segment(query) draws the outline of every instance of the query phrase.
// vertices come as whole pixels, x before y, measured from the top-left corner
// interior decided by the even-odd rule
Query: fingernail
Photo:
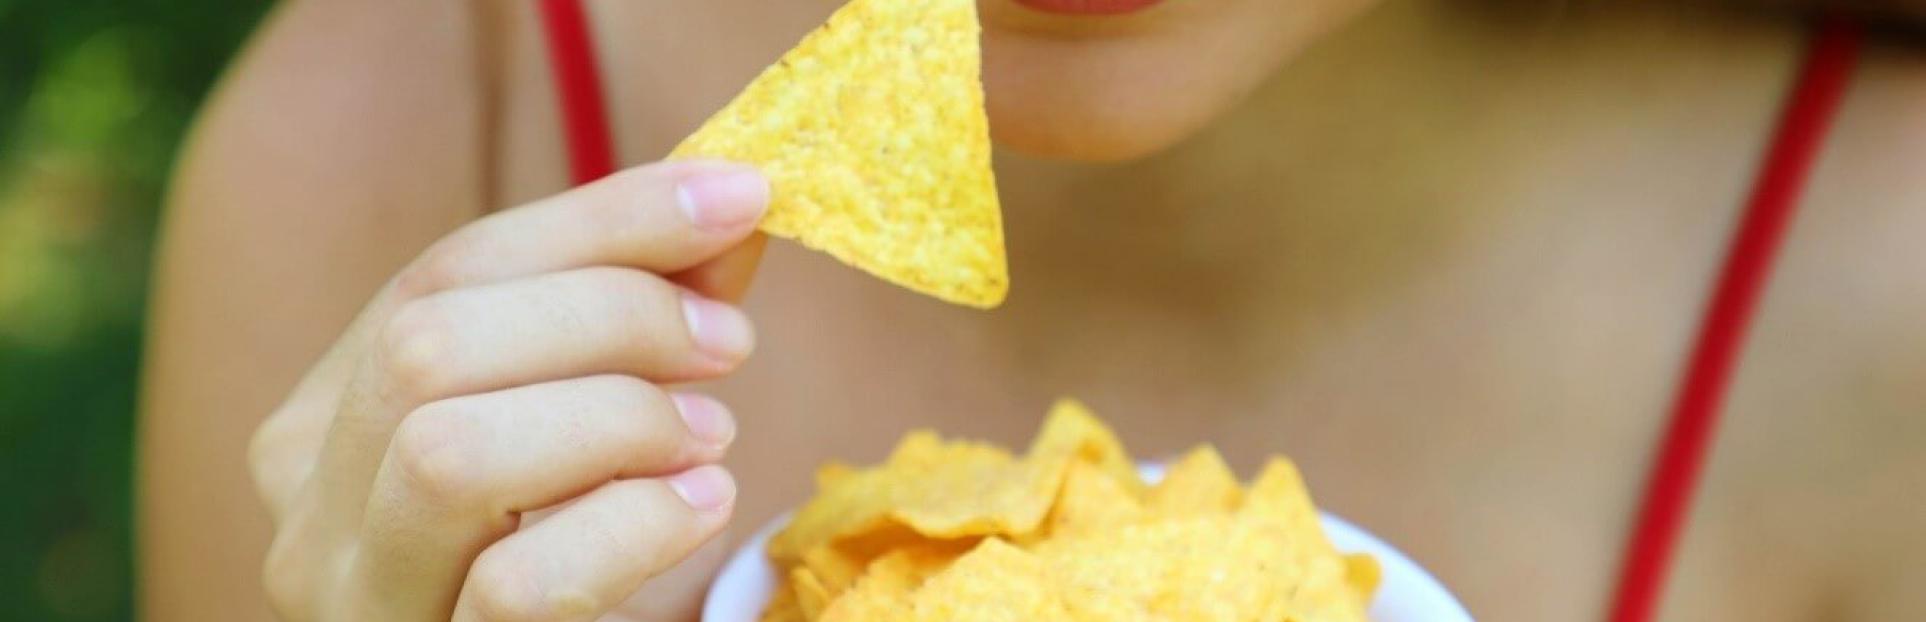
[[[685,292],[682,297],[685,320],[696,346],[705,354],[724,362],[738,361],[747,356],[752,349],[754,342],[753,329],[747,317],[734,307]]]
[[[736,425],[726,406],[714,399],[706,396],[694,394],[676,394],[671,397],[692,437],[701,442],[717,448],[727,447],[732,441],[736,432]]]
[[[718,466],[710,465],[694,468],[671,477],[666,482],[690,507],[699,511],[711,511],[721,509],[732,502],[736,492],[735,483],[726,470]]]
[[[740,165],[711,165],[683,178],[676,189],[678,202],[688,219],[699,228],[714,230],[733,229],[759,219],[767,207],[770,191],[766,178],[756,170]]]

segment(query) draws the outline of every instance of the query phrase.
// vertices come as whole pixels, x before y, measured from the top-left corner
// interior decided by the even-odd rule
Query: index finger
[[[749,237],[767,206],[770,191],[766,178],[749,166],[717,161],[682,161],[659,163],[625,170],[582,187],[477,220],[434,244],[398,275],[392,287],[407,299],[443,290],[569,269],[602,265],[632,267],[663,274],[686,270],[723,255]]]

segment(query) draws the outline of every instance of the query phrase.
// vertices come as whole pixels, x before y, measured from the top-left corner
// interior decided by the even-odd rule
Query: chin
[[[1014,76],[993,72],[986,78],[987,106],[994,140],[1001,146],[1033,157],[1090,162],[1118,162],[1145,158],[1172,147],[1201,130],[1230,107],[1230,103],[1207,101],[1197,97],[1155,97],[1136,89],[1124,90],[1105,85],[1077,84],[1073,81],[1045,82],[1034,76]]]
[[[1036,114],[1032,111],[1001,113],[992,104],[993,139],[998,146],[1029,156],[1046,159],[1098,163],[1114,163],[1138,160],[1154,155],[1182,142],[1204,125],[1196,123],[1174,123],[1166,119],[1135,120],[1134,115],[1122,114],[1096,115],[1059,114]]]
[[[1269,72],[1262,68],[1237,67],[1192,54],[1165,54],[1141,41],[1058,40],[1003,33],[986,33],[984,84],[993,136],[1000,145],[1033,156],[1067,160],[1113,162],[1143,158],[1169,148],[1202,129],[1231,108]]]
[[[1144,158],[1175,146],[1229,112],[1285,62],[1317,38],[1370,4],[1371,0],[1188,0],[1124,18],[1070,18],[1037,15],[1003,0],[991,0],[985,4],[984,75],[987,105],[994,139],[1004,147],[1033,156],[1079,161],[1112,162]]]

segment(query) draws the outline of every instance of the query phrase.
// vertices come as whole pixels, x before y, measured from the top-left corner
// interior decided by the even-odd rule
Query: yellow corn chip
[[[897,619],[921,622],[1047,622],[1072,620],[1060,594],[1048,580],[1042,560],[997,538],[989,538],[924,583],[911,598],[909,615]]]
[[[1238,620],[1261,619],[1260,612],[1270,609],[1279,596],[1294,591],[1296,565],[1291,563],[1301,552],[1299,543],[1292,542],[1288,534],[1274,526],[1241,521],[1219,526],[1210,521],[1177,523],[1193,527],[1184,533],[1180,551],[1173,552],[1166,588],[1149,603],[1150,608],[1168,619],[1185,620]]]
[[[937,539],[924,536],[905,524],[887,521],[835,537],[835,547],[856,559],[864,560],[865,564],[893,551],[910,547],[924,547],[941,546],[961,549],[959,553],[975,543],[964,539]]]
[[[948,446],[936,432],[929,430],[914,430],[907,434],[892,451],[884,464],[889,468],[915,468],[939,465],[950,456],[945,453]]]
[[[1136,521],[1143,517],[1144,511],[1139,501],[1128,493],[1112,476],[1087,463],[1072,463],[1055,505],[1046,519],[1043,534],[1047,537],[1055,537],[1078,532],[1095,530]]]
[[[1056,402],[1047,415],[1043,427],[1029,449],[1028,455],[1035,459],[1048,459],[1052,456],[1065,455],[1097,466],[1117,480],[1125,490],[1134,495],[1141,493],[1144,486],[1137,474],[1135,464],[1110,428],[1098,419],[1086,406],[1073,399],[1061,399]]]
[[[792,570],[790,574],[790,583],[796,596],[797,605],[807,620],[817,620],[833,598],[832,594],[809,568],[799,567]]]
[[[1145,506],[1153,515],[1172,516],[1202,513],[1222,513],[1231,511],[1237,507],[1243,494],[1240,484],[1223,459],[1213,447],[1205,445],[1194,448],[1167,469],[1164,479],[1147,490]]]
[[[1257,520],[1269,522],[1285,528],[1303,540],[1321,544],[1324,552],[1332,551],[1328,540],[1323,532],[1317,513],[1298,470],[1292,462],[1280,456],[1274,456],[1267,463],[1244,496],[1244,504],[1239,513]]]
[[[886,556],[907,556],[907,561],[923,575],[933,574],[934,570],[972,549],[977,542],[973,540],[931,540],[900,527],[865,533],[860,537],[816,547],[803,554],[797,570],[806,569],[826,601],[835,599],[852,587],[875,561]],[[797,576],[793,583],[801,585],[802,579]],[[903,559],[891,563],[902,564]]]
[[[1343,556],[1345,567],[1345,581],[1351,589],[1360,603],[1368,603],[1375,594],[1382,581],[1382,567],[1375,558],[1367,554],[1348,554]]]
[[[919,586],[932,577],[944,571],[961,557],[978,547],[978,543],[941,542],[908,546],[890,552],[871,564],[881,563],[892,572],[904,575]]]
[[[909,481],[921,478],[925,472],[937,469],[975,469],[977,464],[1006,464],[1013,461],[1008,453],[993,447],[965,443],[947,444],[930,432],[917,430],[902,439],[885,464],[877,468],[852,471],[818,481],[824,485],[816,497],[799,509],[788,525],[769,540],[769,555],[780,564],[793,566],[805,552],[851,534],[885,528],[890,511],[917,493]]]
[[[785,577],[777,585],[770,601],[759,618],[759,622],[804,622],[810,618],[806,618],[800,607],[797,596],[789,580]]]
[[[1213,447],[1197,446],[1171,467],[1163,481],[1145,491],[1116,436],[1080,404],[1067,400],[1057,403],[1023,458],[983,443],[944,440],[931,431],[907,434],[881,466],[864,470],[831,463],[818,472],[819,493],[770,544],[770,558],[785,569],[784,584],[764,620],[786,622],[802,619],[834,622],[1026,620],[1181,622],[1227,620],[1262,622],[1360,622],[1382,576],[1376,560],[1366,555],[1339,555],[1326,538],[1299,471],[1284,458],[1273,458],[1245,491]]]
[[[842,462],[830,461],[819,467],[815,474],[815,479],[817,490],[823,490],[834,486],[838,482],[854,473],[856,469]]]
[[[1338,555],[1324,533],[1314,506],[1298,470],[1287,458],[1272,457],[1247,491],[1239,515],[1257,524],[1271,525],[1283,529],[1298,546],[1299,556],[1291,561],[1296,583],[1287,600],[1278,603],[1290,618],[1312,621],[1348,622],[1364,620],[1364,600],[1350,581],[1349,574],[1354,563]]]
[[[853,0],[751,83],[739,96],[673,151],[672,158],[722,158],[756,164],[769,176],[774,194],[761,228],[770,234],[790,238],[899,285],[955,303],[987,308],[998,305],[1007,294],[1008,278],[980,74],[981,53],[975,0]]]
[[[863,572],[868,560],[862,558],[840,547],[832,545],[822,545],[811,549],[802,555],[801,564],[796,570],[807,570],[816,585],[826,598],[832,598],[849,588]]]
[[[909,596],[919,583],[907,569],[891,561],[892,557],[886,556],[874,563],[852,588],[831,602],[818,619],[822,622],[876,622],[900,619],[907,610]]]
[[[1218,514],[1156,520],[1050,540],[1037,546],[1037,554],[1045,560],[1051,578],[1065,593],[1077,595],[1065,602],[1079,620],[1300,620],[1306,622],[1361,621],[1354,595],[1343,584],[1344,563],[1334,555],[1323,554],[1279,525],[1227,514]]]
[[[932,449],[932,441],[914,434],[891,456],[891,466],[942,464],[935,470],[907,476],[920,479],[924,486],[911,485],[904,487],[917,492],[915,501],[899,502],[890,517],[927,537],[940,538],[993,535],[1023,540],[1039,526],[1059,492],[1072,463],[1093,465],[1118,485],[1118,489],[1133,500],[1143,485],[1128,454],[1123,449],[1115,434],[1080,403],[1065,399],[1054,404],[1027,455],[1019,462],[1003,466],[999,460],[986,458],[977,465],[958,464],[964,461],[942,457],[942,449]],[[983,451],[986,446],[964,443],[951,444]]]
[[[1038,528],[1060,486],[1068,460],[1054,462],[1030,460],[1000,462],[986,461],[931,470],[918,480],[901,482],[907,493],[890,513],[891,518],[930,538],[953,538],[982,535],[1021,535]]]
[[[903,620],[910,610],[910,595],[932,576],[944,571],[963,551],[951,546],[912,546],[890,552],[872,562],[852,588],[833,601],[820,618],[824,622],[856,622]]]
[[[893,525],[904,525],[925,538],[942,539],[997,534],[1023,534],[1037,529],[1056,494],[1067,459],[1054,462],[1019,460],[999,448],[975,442],[941,442],[932,435],[913,434],[905,439],[883,467],[853,473],[841,478],[798,511],[788,526],[770,540],[769,555],[780,564],[793,564],[804,551],[842,539],[860,539],[868,534],[891,531]]]
[[[1363,603],[1345,581],[1345,561],[1333,555],[1317,555],[1300,561],[1296,564],[1301,573],[1290,591],[1280,593],[1283,598],[1275,602],[1279,605],[1272,608],[1272,619],[1289,619],[1310,622],[1365,622]]]

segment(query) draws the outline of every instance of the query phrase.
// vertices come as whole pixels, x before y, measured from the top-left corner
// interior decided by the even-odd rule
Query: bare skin
[[[1107,166],[1049,163],[1007,153],[999,158],[1016,288],[1004,309],[982,314],[920,299],[784,243],[773,244],[745,308],[757,323],[758,355],[709,391],[731,405],[741,432],[726,462],[741,485],[733,529],[743,533],[807,495],[807,468],[826,458],[874,458],[912,425],[1012,442],[1026,437],[1050,397],[1074,394],[1094,404],[1142,454],[1158,456],[1211,440],[1246,470],[1278,450],[1299,460],[1322,504],[1383,534],[1430,567],[1485,620],[1573,619],[1602,612],[1649,453],[1705,294],[1796,58],[1800,30],[1788,22],[1676,10],[1570,12],[1554,20],[1507,19],[1433,3],[1391,2],[1319,43],[1194,139],[1146,160]],[[150,620],[255,619],[269,615],[258,585],[271,527],[248,479],[247,440],[385,283],[435,240],[485,214],[561,193],[568,186],[539,32],[524,2],[496,14],[427,3],[294,2],[256,42],[213,104],[188,153],[163,249],[143,434],[143,607]],[[1760,316],[1665,610],[1665,619],[1885,620],[1926,618],[1922,581],[1926,420],[1925,280],[1925,178],[1926,55],[1894,43],[1874,43],[1850,94]],[[812,3],[713,4],[596,6],[622,160],[651,162],[827,11]],[[664,604],[700,590],[705,564],[652,584]]]

